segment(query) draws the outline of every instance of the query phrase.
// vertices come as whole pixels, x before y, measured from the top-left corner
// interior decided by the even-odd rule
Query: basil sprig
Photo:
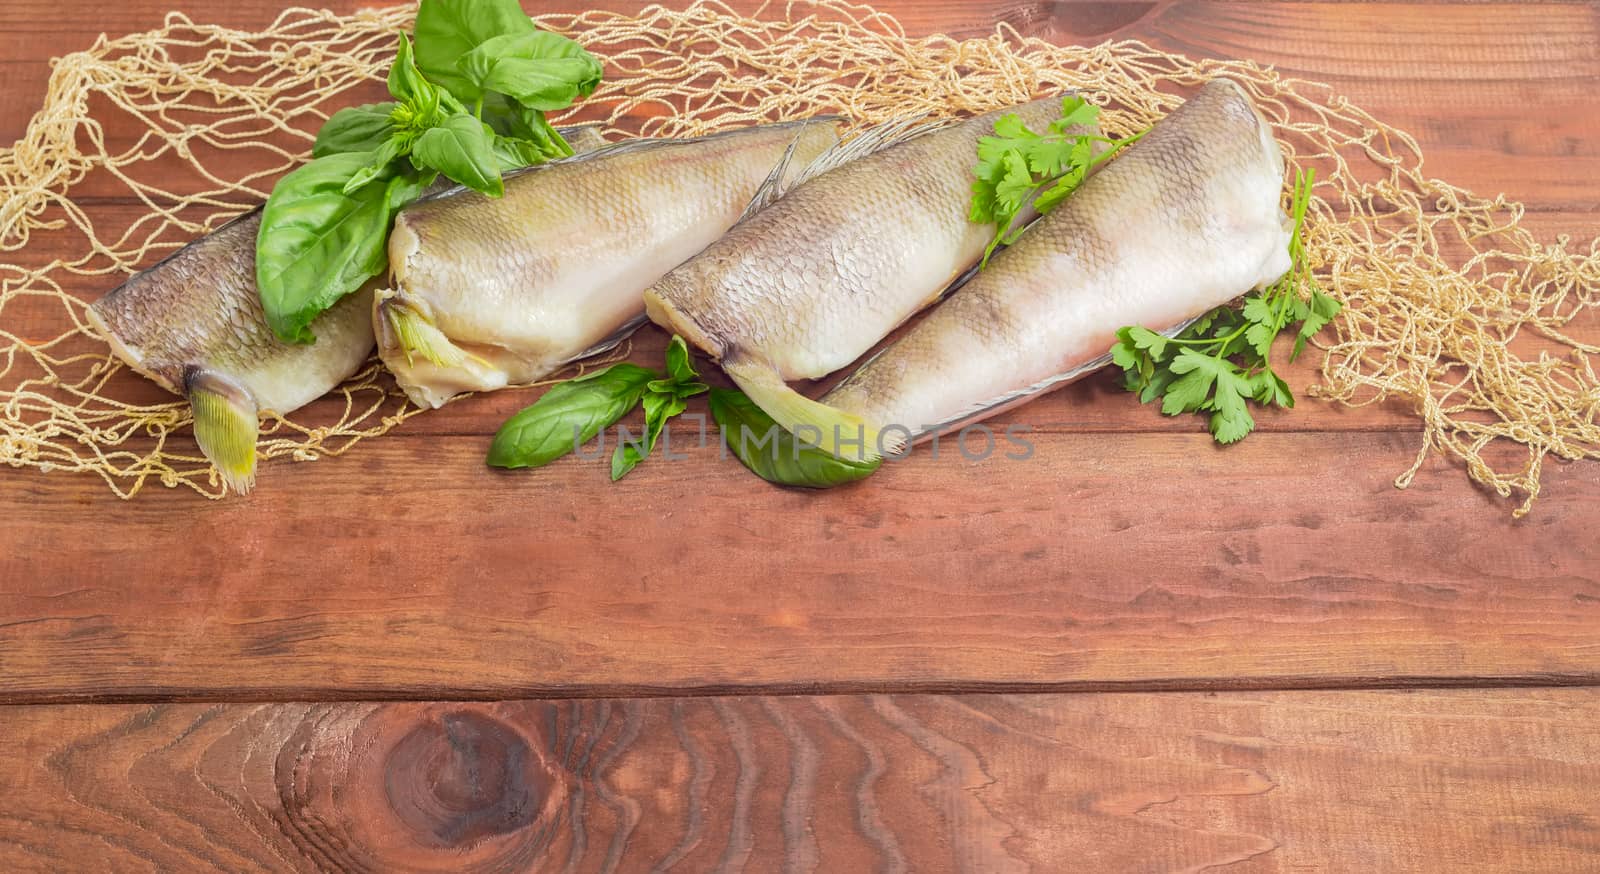
[[[656,372],[630,363],[620,363],[556,385],[550,389],[535,403],[512,416],[496,433],[487,456],[489,466],[510,469],[538,467],[569,454],[637,406],[649,383],[660,376]]]
[[[311,163],[283,177],[270,196],[257,241],[257,282],[267,320],[284,342],[310,343],[316,339],[308,326],[321,312],[384,270],[387,238],[396,214],[441,175],[493,198],[504,194],[503,171],[571,155],[573,151],[549,123],[544,112],[561,109],[592,93],[601,79],[601,63],[574,41],[538,29],[515,0],[421,0],[414,43],[403,34],[387,82],[392,101],[341,109],[318,132]]]
[[[708,386],[699,381],[682,338],[674,336],[666,352],[666,374],[628,363],[617,364],[553,386],[539,401],[514,415],[496,433],[486,460],[490,466],[510,469],[538,467],[571,453],[642,404],[646,415],[646,429],[639,438],[619,442],[611,461],[611,480],[620,479],[651,453],[667,421],[685,411],[687,399],[708,390]]]
[[[266,317],[273,330],[286,341],[311,342],[314,338],[307,326],[316,315],[386,268],[385,240],[398,207],[418,197],[435,176],[403,165],[384,165],[360,190],[347,194],[344,187],[351,176],[372,164],[373,152],[349,152],[316,159],[283,177],[265,207],[257,247],[257,280]]]
[[[800,442],[738,390],[712,389],[699,379],[684,341],[675,335],[667,346],[665,375],[630,363],[618,364],[554,386],[537,402],[514,415],[497,431],[486,459],[490,466],[504,468],[538,467],[571,453],[642,404],[645,414],[645,432],[637,438],[619,441],[611,458],[611,479],[616,482],[649,456],[669,420],[685,411],[688,398],[710,391],[710,409],[727,445],[744,465],[763,479],[782,485],[825,488],[865,478],[879,468],[881,459],[866,462],[847,460]]]
[[[646,417],[646,429],[641,440],[620,441],[612,457],[611,478],[613,482],[624,476],[653,451],[654,446],[667,420],[680,414],[686,409],[686,399],[707,391],[709,387],[698,379],[698,373],[693,367],[684,341],[675,334],[666,351],[667,376],[650,381],[642,401]]]
[[[827,488],[862,479],[874,473],[882,464],[881,457],[868,462],[846,459],[799,441],[793,433],[783,428],[742,392],[728,389],[712,389],[709,399],[710,410],[727,445],[744,466],[763,479],[777,484],[815,488]]]
[[[564,108],[593,93],[603,77],[600,61],[572,40],[537,29],[515,0],[421,0],[417,19],[418,65],[426,75],[475,108],[473,113],[505,140],[504,149],[514,149],[513,143],[523,143],[559,155],[571,155],[571,149],[548,122],[545,112]]]

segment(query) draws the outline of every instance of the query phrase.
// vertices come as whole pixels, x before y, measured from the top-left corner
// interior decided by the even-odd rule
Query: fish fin
[[[437,366],[447,368],[459,368],[469,360],[482,360],[459,348],[426,316],[399,294],[391,292],[378,300],[377,305],[385,330],[385,340],[402,351],[408,364],[414,364],[417,357]]]
[[[582,352],[561,362],[562,365],[570,364],[613,349],[649,320],[644,313],[639,313],[604,338]]]
[[[192,366],[184,371],[185,392],[192,406],[195,438],[205,456],[215,466],[228,489],[238,494],[247,494],[254,484],[256,459],[255,447],[259,429],[258,407],[247,390],[226,376]]]
[[[824,173],[855,160],[940,127],[942,123],[928,124],[929,116],[910,116],[871,127],[852,139],[838,143],[826,149],[786,181],[799,140],[798,134],[747,205],[740,217],[740,222],[769,206],[787,192]]]
[[[602,148],[609,143],[604,134],[605,125],[598,123],[587,123],[585,124],[557,127],[556,130],[573,150],[575,154],[582,154]]]
[[[940,119],[925,114],[899,117],[868,127],[855,136],[831,146],[806,165],[788,185],[790,189],[832,170],[885,149],[913,140],[930,133],[961,123],[961,119]]]
[[[860,417],[805,397],[787,384],[775,368],[763,362],[752,361],[736,354],[722,359],[722,367],[739,387],[782,427],[799,436],[801,427],[817,431],[816,447],[842,458],[857,458],[864,461],[876,460],[881,454],[880,449],[896,454],[904,448],[904,439],[894,435],[886,434]],[[842,451],[845,446],[853,447],[851,452]]]
[[[1079,365],[1026,387],[1009,392],[971,407],[940,423],[916,431],[911,435],[914,441],[933,434],[947,432],[983,419],[1004,408],[1024,400],[1056,389],[1112,363],[1112,356],[1109,351]],[[1158,333],[1170,338],[1176,336],[1195,322],[1199,317],[1193,317]]]
[[[740,216],[738,221],[742,221],[771,205],[794,185],[784,185],[783,180],[793,160],[794,154],[800,138],[796,136],[789,144],[781,157],[758,188]]]

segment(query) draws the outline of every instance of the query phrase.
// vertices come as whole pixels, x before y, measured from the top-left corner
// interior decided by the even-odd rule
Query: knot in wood
[[[395,745],[385,765],[385,783],[390,807],[420,843],[438,846],[461,846],[526,827],[537,817],[549,783],[524,737],[509,725],[481,713],[461,711],[445,713],[416,727]]]

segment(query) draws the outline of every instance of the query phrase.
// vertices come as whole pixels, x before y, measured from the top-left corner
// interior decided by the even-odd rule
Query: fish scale
[[[820,400],[874,423],[925,435],[973,422],[1060,385],[1098,365],[1114,342],[1117,329],[1130,324],[1165,331],[1251,290],[1271,284],[1289,269],[1290,222],[1280,207],[1285,165],[1270,128],[1236,84],[1222,78],[1209,83],[1029,229],[970,282]]]
[[[718,359],[738,385],[777,422],[792,430],[808,425],[819,429],[821,447],[837,452],[841,438],[865,440],[869,456],[876,441],[861,421],[839,418],[787,387],[786,380],[818,378],[848,365],[943,291],[981,257],[995,229],[967,221],[977,144],[1003,115],[1014,113],[1040,131],[1060,115],[1060,96],[974,117],[927,133],[890,125],[883,148],[801,181],[779,201],[745,219],[698,256],[668,273],[644,295],[650,318]],[[1070,133],[1097,133],[1082,126]]]
[[[643,316],[643,291],[670,269],[701,250],[731,227],[787,153],[796,171],[838,140],[832,119],[748,127],[697,139],[632,141],[580,158],[543,166],[508,181],[504,198],[492,201],[470,191],[421,201],[401,214],[389,242],[394,288],[379,292],[373,317],[381,356],[403,390],[417,405],[437,407],[466,391],[485,391],[537,380],[620,339]]]
[[[194,408],[196,441],[232,491],[247,492],[253,483],[255,465],[254,442],[262,413],[286,415],[332,389],[362,366],[373,346],[371,311],[375,283],[369,283],[320,314],[311,326],[317,340],[310,344],[285,343],[276,336],[266,320],[256,283],[255,245],[263,211],[259,207],[182,248],[125,281],[86,309],[88,322],[124,363],[164,388],[187,397]],[[560,129],[575,152],[588,152],[605,144],[596,125]]]

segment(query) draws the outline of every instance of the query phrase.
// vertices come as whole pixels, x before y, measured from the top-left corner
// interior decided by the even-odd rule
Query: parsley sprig
[[[1025,228],[1015,222],[1031,199],[1039,214],[1048,213],[1078,187],[1091,170],[1143,136],[1143,132],[1121,140],[1078,131],[1096,129],[1100,108],[1075,95],[1063,98],[1061,116],[1050,123],[1044,134],[1030,130],[1017,113],[1004,116],[995,123],[994,135],[980,138],[969,220],[978,224],[996,224],[996,233],[986,249],[981,266],[985,266],[1000,244],[1012,245]],[[1096,144],[1107,146],[1097,153]]]
[[[1292,203],[1294,227],[1290,242],[1291,268],[1277,283],[1260,293],[1245,297],[1242,308],[1219,307],[1201,318],[1172,339],[1135,325],[1117,331],[1119,342],[1110,350],[1115,363],[1124,369],[1124,385],[1146,403],[1161,397],[1163,414],[1172,415],[1195,412],[1209,413],[1211,434],[1219,444],[1238,442],[1255,428],[1248,404],[1292,408],[1295,400],[1286,382],[1272,369],[1269,360],[1271,345],[1280,334],[1297,326],[1291,362],[1303,352],[1307,342],[1341,311],[1342,304],[1320,291],[1307,263],[1302,242],[1302,230],[1315,172],[1306,169],[1297,176]],[[1310,288],[1309,298],[1302,296],[1301,287]]]

